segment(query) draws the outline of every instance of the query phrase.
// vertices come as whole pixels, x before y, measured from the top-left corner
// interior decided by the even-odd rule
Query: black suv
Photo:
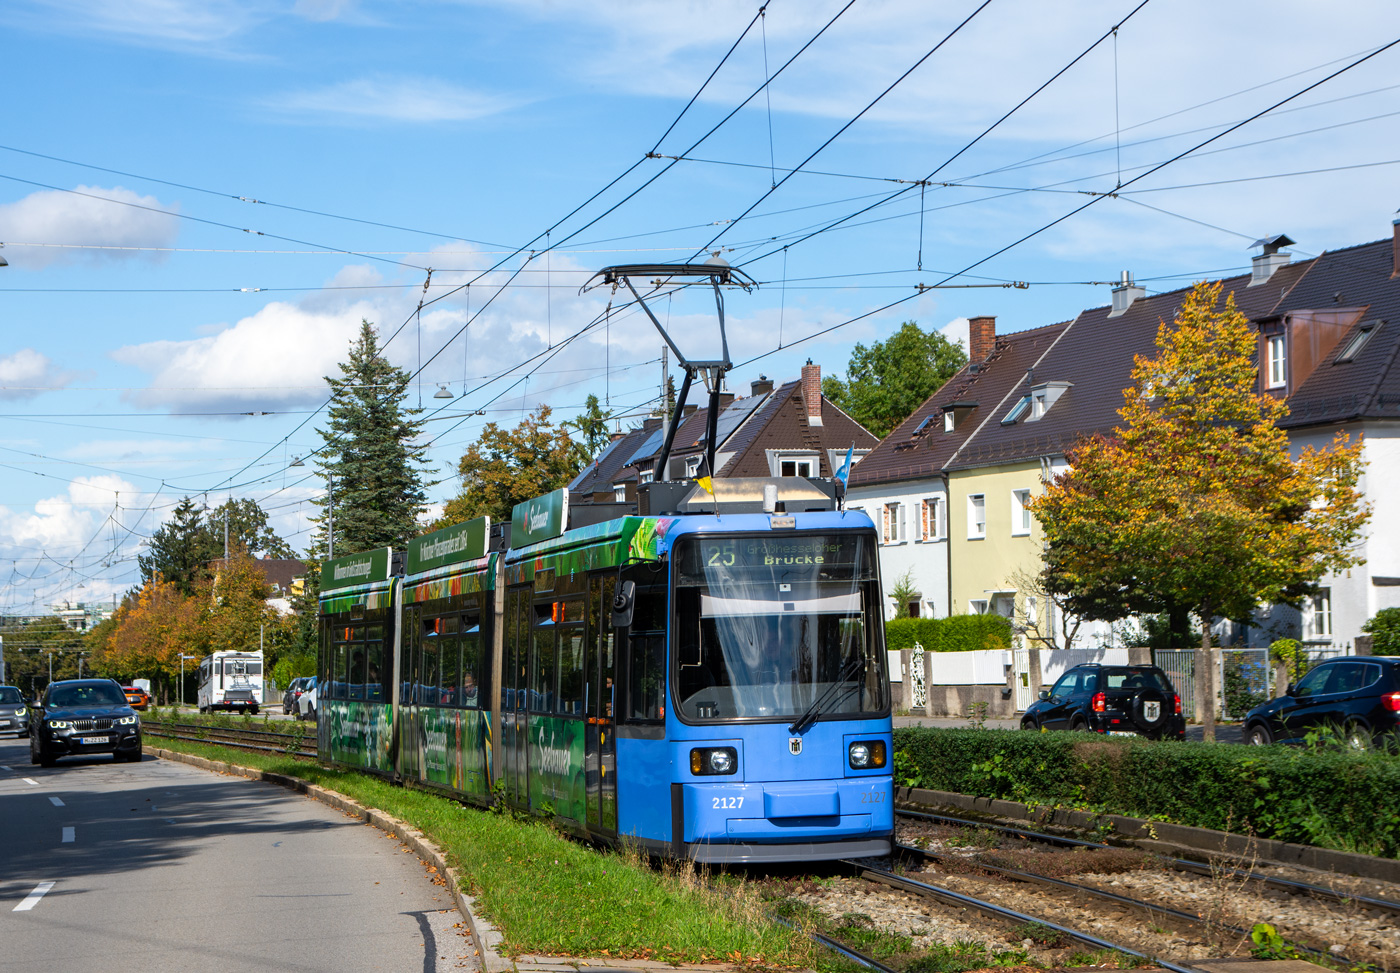
[[[1021,721],[1021,729],[1044,730],[1084,730],[1112,735],[1137,735],[1155,738],[1185,739],[1185,725],[1180,699],[1166,674],[1156,666],[1084,664],[1071,669],[1061,676],[1050,690],[1041,690],[1038,701],[1027,710]]]
[[[141,761],[142,757],[141,723],[136,711],[129,705],[121,685],[111,679],[76,679],[50,683],[32,717],[30,739],[31,763],[49,767],[59,757],[112,752],[115,760]]]
[[[1363,750],[1377,741],[1400,746],[1400,657],[1362,656],[1331,659],[1316,666],[1286,690],[1286,695],[1254,708],[1245,717],[1245,737],[1251,744],[1266,744],[1276,741],[1302,743],[1309,734],[1321,730],[1339,731],[1350,746]]]

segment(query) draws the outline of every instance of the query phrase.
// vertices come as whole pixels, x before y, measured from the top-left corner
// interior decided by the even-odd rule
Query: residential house
[[[1065,327],[1065,323],[1002,336],[996,334],[994,316],[970,318],[969,362],[853,468],[849,481],[848,506],[865,509],[881,532],[880,568],[887,594],[898,581],[907,577],[913,588],[907,605],[886,604],[887,615],[892,618],[899,607],[914,617],[945,617],[952,603],[949,550],[951,523],[945,465],[1021,378],[1029,362],[1034,361]]]
[[[850,449],[859,458],[876,445],[876,437],[821,394],[821,367],[808,362],[800,378],[777,387],[764,376],[751,384],[751,395],[741,398],[727,392],[721,393],[715,431],[715,477],[756,477],[779,476],[833,477]],[[667,430],[661,418],[649,418],[639,428],[619,436],[569,486],[571,504],[635,503],[637,486],[652,480]],[[686,407],[674,437],[666,477],[675,480],[695,478],[708,447],[708,406]]]
[[[264,576],[270,588],[267,604],[284,616],[292,614],[292,598],[301,592],[304,578],[307,568],[303,562],[293,559],[255,558],[252,565]],[[226,562],[222,557],[208,562],[208,568],[217,576]]]

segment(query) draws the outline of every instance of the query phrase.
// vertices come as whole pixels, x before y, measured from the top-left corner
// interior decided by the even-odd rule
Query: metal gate
[[[1030,683],[1030,651],[1026,649],[1015,649],[1013,656],[1013,681],[1015,697],[1015,711],[1024,712],[1035,702],[1037,686],[1033,689]]]
[[[1216,674],[1221,700],[1222,718],[1229,720],[1241,720],[1249,710],[1273,698],[1269,650],[1265,648],[1221,650],[1220,665]]]
[[[917,641],[911,650],[909,671],[907,675],[910,697],[909,708],[911,712],[924,710],[927,704],[927,689],[925,681],[924,656],[924,649]]]
[[[1188,721],[1194,721],[1196,717],[1194,669],[1196,650],[1153,650],[1154,663],[1167,674],[1181,699],[1183,714]]]

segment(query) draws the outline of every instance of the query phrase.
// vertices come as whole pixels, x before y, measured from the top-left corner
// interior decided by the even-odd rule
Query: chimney
[[[1116,317],[1126,312],[1135,301],[1146,296],[1146,289],[1134,283],[1131,271],[1123,271],[1120,280],[1120,285],[1112,289],[1112,307],[1108,317]]]
[[[969,318],[969,362],[975,365],[982,364],[995,350],[996,333],[994,316],[980,316]]]
[[[815,426],[822,426],[821,401],[821,369],[810,360],[802,367],[801,376],[801,389],[809,424]]]
[[[736,397],[734,393],[727,391],[721,391],[718,397],[718,407],[721,412],[726,409],[732,404]]]
[[[1281,234],[1256,240],[1249,248],[1262,247],[1264,252],[1252,258],[1252,276],[1248,286],[1252,287],[1267,282],[1276,271],[1290,261],[1292,255],[1278,252],[1281,247],[1292,245],[1296,243],[1285,234]]]
[[[1400,277],[1400,214],[1393,221],[1393,264],[1392,279]]]
[[[774,381],[761,374],[758,380],[751,382],[751,396],[764,395],[773,391],[774,385]],[[1396,233],[1400,233],[1399,229]]]

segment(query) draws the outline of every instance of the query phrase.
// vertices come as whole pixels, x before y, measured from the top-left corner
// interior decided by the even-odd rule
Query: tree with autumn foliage
[[[1359,563],[1354,547],[1370,514],[1357,486],[1362,466],[1361,447],[1341,433],[1327,449],[1306,448],[1295,460],[1279,421],[1288,413],[1285,402],[1260,393],[1255,353],[1257,337],[1230,294],[1221,302],[1221,285],[1201,282],[1188,295],[1173,323],[1159,326],[1156,358],[1138,357],[1120,414],[1123,424],[1111,433],[1082,439],[1067,455],[1070,466],[1031,504],[1047,539],[1046,583],[1076,615],[1110,621],[1145,612],[1192,613],[1201,621],[1201,649],[1210,649],[1212,618],[1248,618],[1261,603],[1298,604],[1324,575]],[[1202,706],[1207,739],[1214,739],[1214,706]],[[1214,699],[1213,667],[1205,666],[1205,699]]]
[[[89,642],[92,653],[92,666],[95,672],[126,682],[135,678],[150,678],[154,695],[162,704],[177,696],[181,653],[201,657],[205,654],[202,619],[198,597],[183,594],[178,585],[157,573],[138,590],[128,596],[112,618],[110,627],[94,633]],[[187,663],[186,673],[198,666]]]
[[[447,503],[442,518],[433,525],[432,529],[487,515],[497,522],[510,520],[515,505],[565,486],[581,470],[582,459],[565,425],[556,426],[551,422],[551,407],[541,404],[512,430],[502,429],[495,422],[485,424],[478,439],[461,458],[458,469],[461,480],[461,492]]]

